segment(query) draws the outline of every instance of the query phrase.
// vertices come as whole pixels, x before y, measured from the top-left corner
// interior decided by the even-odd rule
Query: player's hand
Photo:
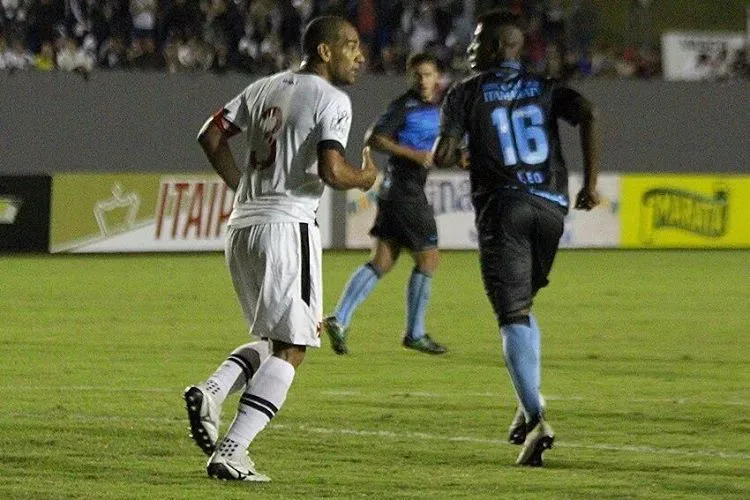
[[[597,206],[600,202],[599,194],[597,192],[595,188],[583,187],[579,192],[576,197],[575,204],[576,209],[589,211],[590,210]]]
[[[471,165],[469,152],[464,149],[458,149],[457,152],[458,156],[457,165],[460,168],[464,170],[469,170]]]
[[[370,146],[365,146],[362,151],[362,183],[359,187],[364,191],[369,190],[375,182],[378,172],[376,165],[372,158]]]
[[[434,167],[433,159],[433,155],[431,151],[420,151],[417,155],[419,161],[418,162],[423,168],[428,169]]]

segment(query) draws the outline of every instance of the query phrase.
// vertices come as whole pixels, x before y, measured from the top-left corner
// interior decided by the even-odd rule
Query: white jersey
[[[351,102],[348,95],[318,75],[285,71],[254,82],[225,106],[224,118],[246,133],[247,154],[229,223],[232,227],[244,227],[256,224],[280,222],[314,222],[324,184],[318,174],[317,151],[319,141],[333,140],[346,147],[351,124]]]

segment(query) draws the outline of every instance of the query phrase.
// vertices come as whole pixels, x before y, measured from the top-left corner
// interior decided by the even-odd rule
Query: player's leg
[[[437,227],[431,207],[425,203],[405,204],[399,215],[399,221],[402,227],[403,245],[411,250],[415,265],[411,272],[406,291],[406,329],[403,341],[405,347],[431,354],[442,354],[448,350],[444,346],[434,341],[426,332],[426,314],[431,296],[432,282],[432,277],[438,266],[439,259]]]
[[[228,356],[208,379],[201,383],[186,388],[183,395],[185,400],[190,428],[190,435],[203,452],[210,455],[214,452],[219,433],[221,408],[223,403],[227,396],[245,387],[261,364],[270,354],[269,342],[265,340],[259,340],[238,347]]]
[[[323,326],[331,342],[333,350],[338,354],[345,354],[349,351],[346,345],[347,332],[357,307],[366,299],[376,286],[380,278],[391,270],[398,258],[400,251],[399,247],[391,242],[388,222],[389,208],[379,205],[375,223],[370,232],[375,238],[375,245],[372,259],[359,267],[350,277],[344,288],[333,313],[324,319]]]
[[[248,285],[256,288],[250,293],[243,293],[243,297],[253,297],[247,308],[254,311],[250,325],[255,334],[273,341],[273,354],[262,363],[241,396],[237,414],[228,431],[207,464],[207,471],[210,476],[222,479],[253,481],[269,481],[268,477],[257,472],[247,454],[248,447],[283,405],[295,375],[295,371],[303,359],[308,346],[316,347],[320,345],[318,327],[322,313],[322,254],[319,231],[311,224],[267,224],[248,228],[248,241],[243,270],[246,274],[255,276],[256,281],[247,281]]]
[[[533,266],[531,233],[534,226],[535,210],[526,203],[513,197],[506,197],[494,209],[494,217],[490,217],[480,223],[480,254],[483,280],[485,288],[499,322],[502,337],[504,358],[518,399],[523,409],[526,422],[532,422],[535,426],[542,420],[542,409],[537,378],[539,360],[537,354],[529,314],[532,301],[532,270]],[[532,465],[541,465],[541,452],[534,459],[539,462]]]
[[[266,340],[241,346],[233,351],[208,380],[195,386],[189,386],[183,394],[190,424],[191,436],[198,446],[208,455],[213,453],[218,437],[220,421],[221,405],[228,394],[237,390],[244,386],[263,360],[269,356],[269,346]],[[257,299],[259,284],[256,273],[252,272],[254,268],[247,262],[249,229],[236,230],[230,227],[225,242],[225,261],[237,296],[248,324],[250,325],[255,313],[253,306]]]
[[[386,241],[376,239],[373,256],[371,260],[359,267],[350,277],[339,299],[332,316],[341,328],[346,329],[350,326],[352,318],[356,309],[369,295],[373,290],[381,277],[390,271],[398,257],[399,250]]]
[[[269,481],[269,477],[257,472],[246,452],[252,442],[283,406],[297,369],[304,359],[306,346],[294,345],[274,340],[273,345],[273,355],[268,357],[261,365],[240,399],[237,415],[229,428],[225,437],[218,445],[207,466],[209,476],[225,480]]]
[[[532,296],[535,296],[539,289],[547,285],[549,273],[552,267],[564,226],[562,214],[557,208],[545,203],[535,209],[534,225],[530,237],[532,244]],[[545,404],[544,399],[539,392],[540,417],[536,418],[531,417],[526,423],[527,434],[517,460],[517,464],[524,465],[538,466],[542,465],[542,454],[544,450],[551,447],[554,440],[554,432],[549,424],[544,419]],[[541,333],[535,317],[529,311],[529,321],[532,335],[531,342],[537,358],[534,380],[539,391],[541,387]]]
[[[439,252],[437,248],[431,248],[412,253],[416,265],[412,270],[407,286],[406,295],[406,330],[403,342],[405,347],[431,354],[442,354],[448,351],[445,346],[434,341],[426,331],[426,314],[431,296],[432,282],[432,276],[437,267],[439,260]]]

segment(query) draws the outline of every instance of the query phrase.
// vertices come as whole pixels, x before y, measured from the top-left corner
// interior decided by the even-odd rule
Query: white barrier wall
[[[50,247],[52,252],[79,252],[83,253],[181,251],[223,251],[225,233],[233,202],[234,194],[218,176],[187,174],[123,174],[60,174],[53,176]],[[332,247],[332,193],[327,188],[321,200],[318,215],[322,244],[325,249]]]
[[[468,174],[464,172],[445,171],[430,173],[425,188],[425,192],[435,214],[438,230],[440,249],[477,249],[477,240]],[[602,205],[592,212],[571,211],[565,222],[565,231],[561,240],[561,246],[574,248],[615,247],[619,244],[621,231],[619,222],[620,194],[620,179],[618,175],[604,174],[599,178],[599,190],[602,200]],[[351,191],[347,193],[346,248],[370,248],[372,241],[368,233],[376,214],[376,195],[378,182],[374,188],[366,193]],[[569,190],[573,198],[578,191],[582,183],[580,174],[572,174],[569,181]]]
[[[232,205],[233,194],[217,176],[188,174],[57,174],[52,177],[49,229],[49,247],[52,252],[141,252],[164,251],[217,251],[223,249],[225,232]],[[566,216],[561,246],[565,248],[750,248],[750,175],[668,175],[602,174],[599,179],[600,206],[589,212],[573,210]],[[436,216],[440,249],[477,249],[477,240],[467,172],[439,171],[430,173],[425,191]],[[317,214],[324,248],[371,248],[372,242],[369,233],[377,211],[376,188],[368,192],[350,191],[345,194],[326,189]],[[581,175],[570,176],[569,192],[573,199],[581,186]],[[333,210],[342,201],[346,202],[344,215]]]

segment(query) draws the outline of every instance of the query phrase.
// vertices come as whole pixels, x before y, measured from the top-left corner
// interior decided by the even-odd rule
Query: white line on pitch
[[[315,427],[306,425],[284,424],[277,424],[271,423],[268,428],[286,430],[297,430],[316,434],[395,439],[428,440],[432,441],[461,442],[489,445],[508,445],[505,440],[470,437],[466,436],[453,436],[406,431],[398,432],[382,430],[360,430],[356,429]],[[726,459],[750,460],[750,453],[730,452],[722,450],[697,450],[673,448],[662,448],[650,446],[618,445],[599,443],[582,443],[562,441],[555,441],[555,447],[632,453],[655,454],[692,457],[708,457]],[[121,422],[144,421],[172,425],[182,423],[182,419],[163,417],[135,417],[76,415],[66,415],[62,418],[83,422]],[[44,414],[12,413],[6,416],[13,419],[23,418],[32,419],[47,419],[51,416]]]
[[[333,434],[400,439],[406,438],[411,439],[457,442],[464,442],[497,445],[506,445],[508,441],[502,440],[456,436],[436,435],[418,432],[402,432],[320,428],[302,425],[273,424],[273,428],[298,430],[320,434]],[[644,453],[651,454],[664,454],[686,456],[696,456],[715,457],[727,459],[735,459],[750,460],[750,454],[717,450],[696,450],[669,448],[660,448],[649,446],[617,445],[603,444],[589,444],[561,441],[556,441],[554,446],[566,448],[570,448]]]
[[[468,393],[441,393],[417,391],[409,392],[402,391],[394,392],[380,392],[337,390],[324,390],[319,392],[325,395],[343,397],[367,397],[371,396],[384,397],[415,397],[441,399],[447,399],[460,397],[479,398],[490,398],[505,399],[509,397],[509,393],[478,392]],[[181,389],[152,387],[122,387],[82,385],[78,386],[62,386],[56,387],[36,385],[32,386],[0,386],[0,390],[26,391],[37,390],[109,392],[145,392],[168,393],[179,393]],[[750,406],[750,401],[711,401],[694,398],[676,396],[671,398],[638,398],[620,399],[624,403],[656,403],[679,404],[712,405],[719,406]],[[552,401],[593,401],[596,399],[579,396],[560,396],[544,394],[545,399]]]

